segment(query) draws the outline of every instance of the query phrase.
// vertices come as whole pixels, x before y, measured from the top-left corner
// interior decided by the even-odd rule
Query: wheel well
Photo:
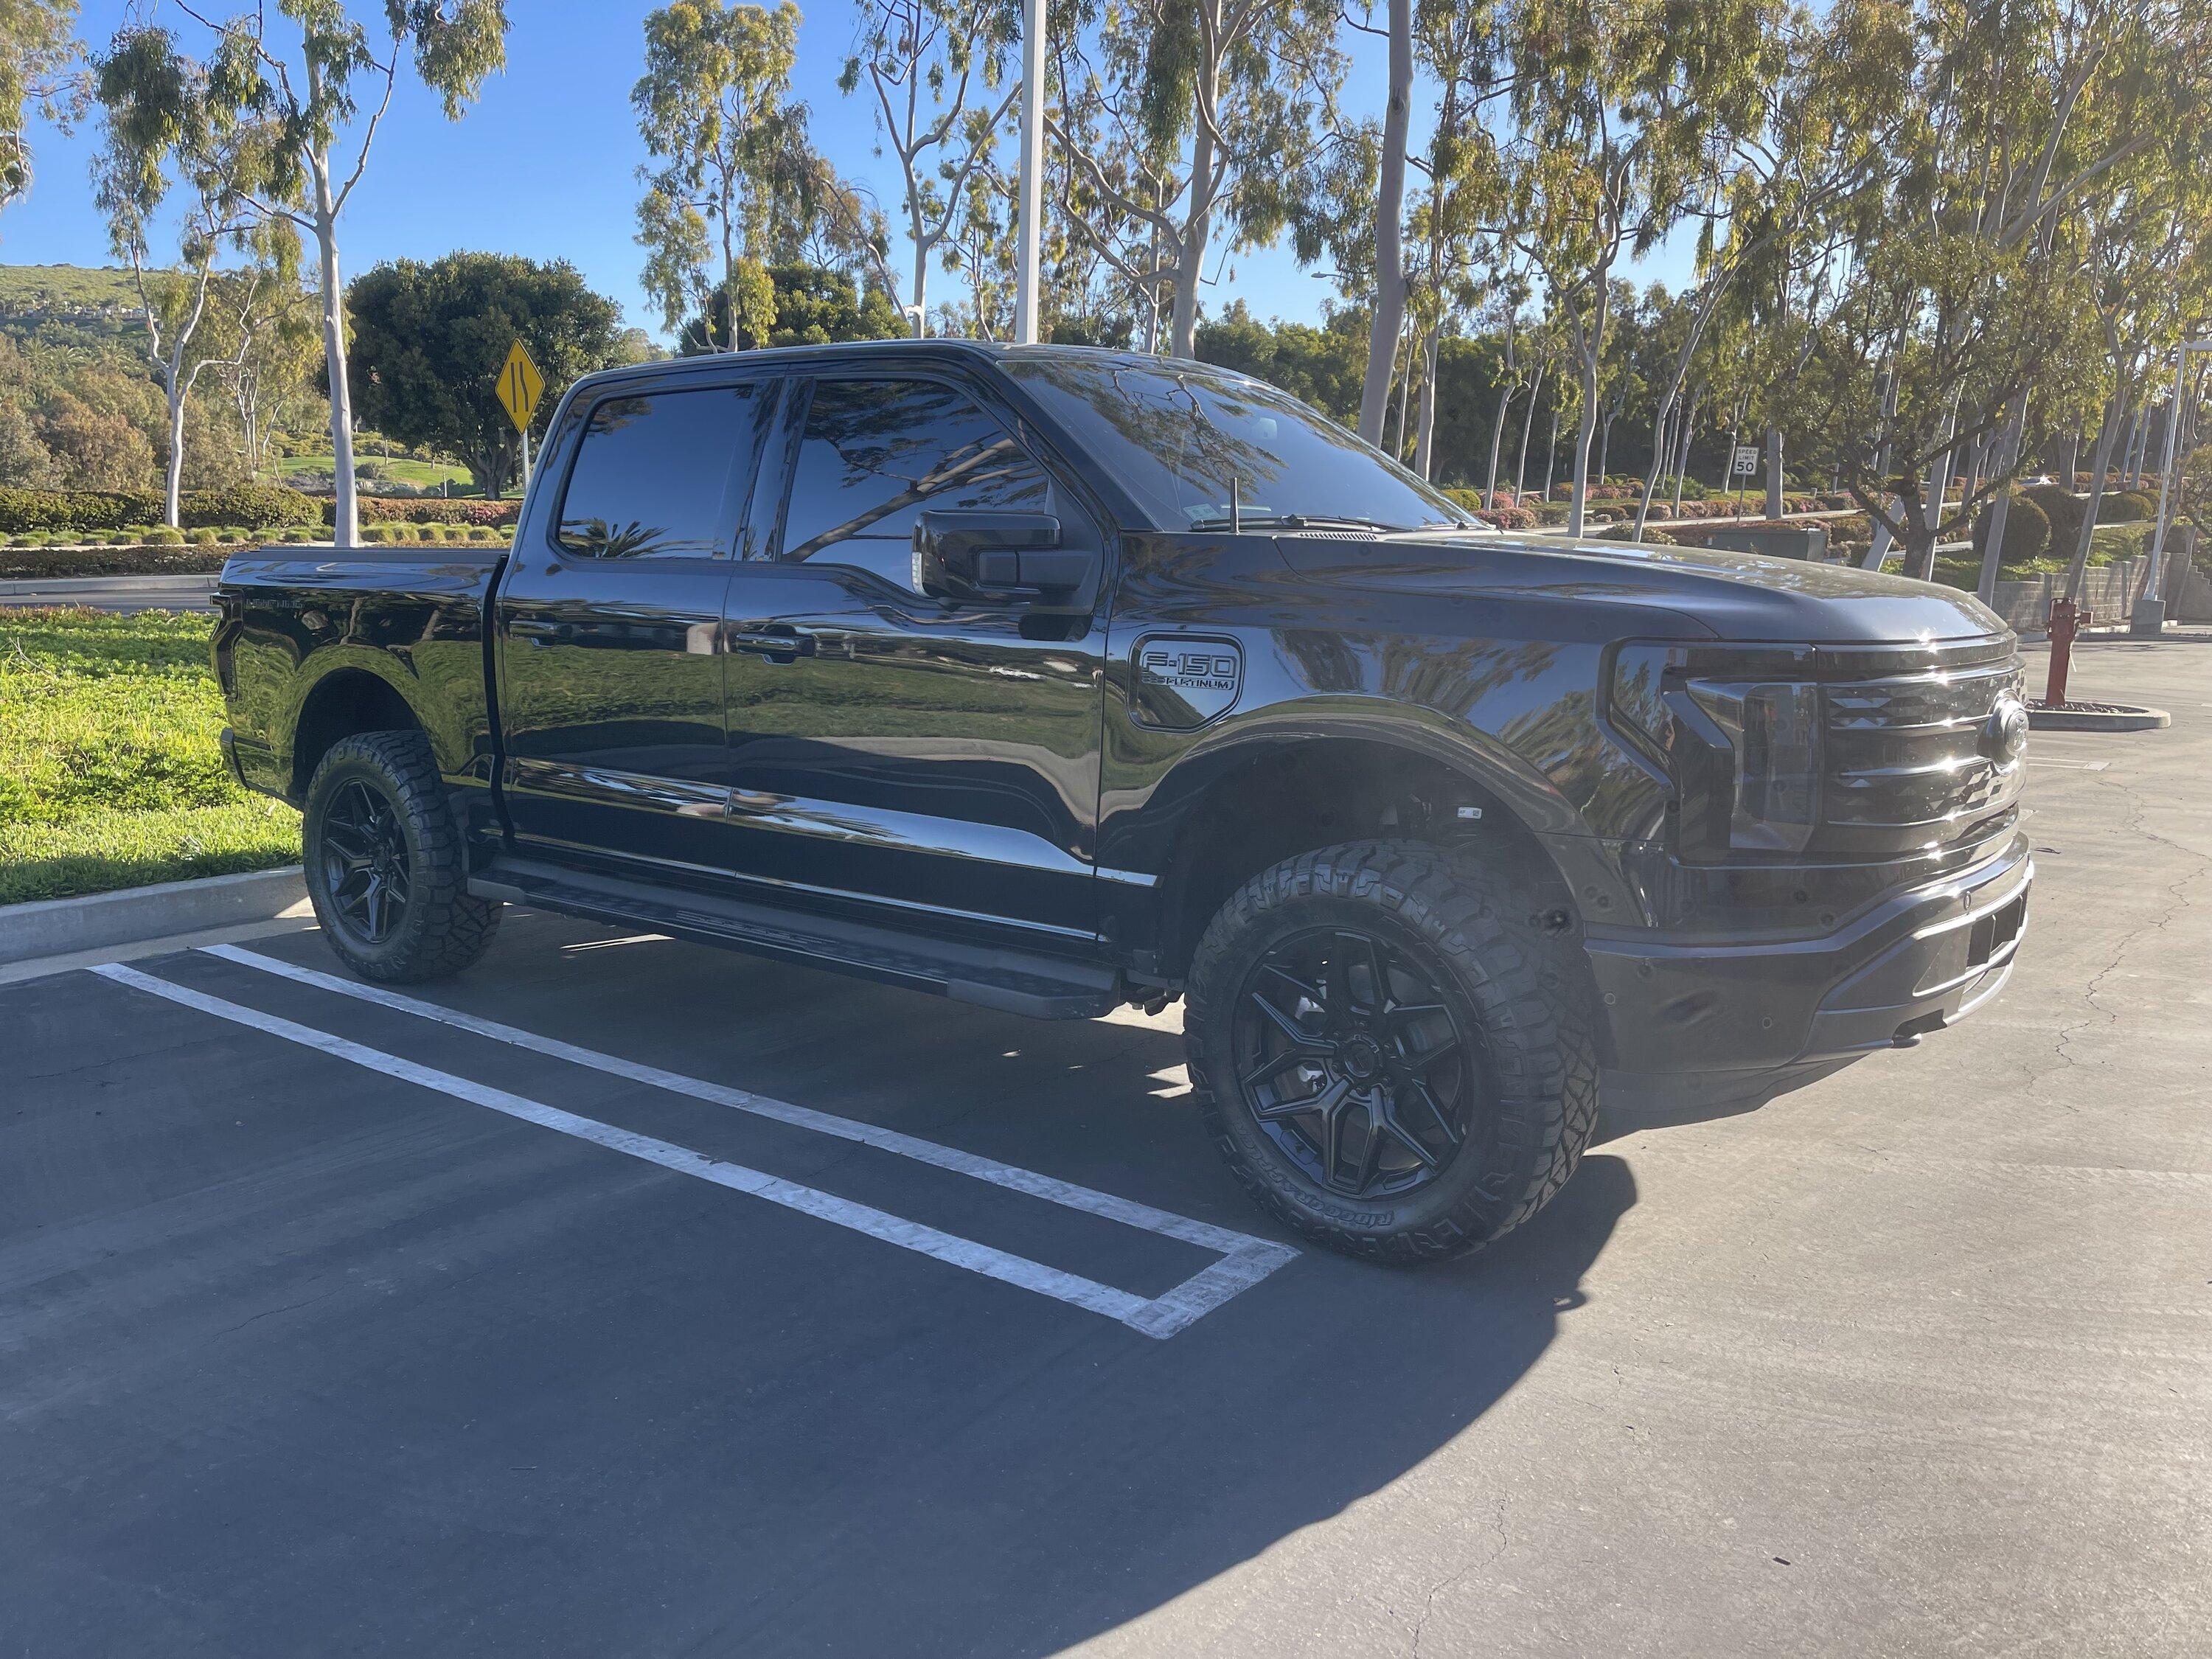
[[[1390,836],[1464,848],[1494,867],[1510,871],[1544,896],[1571,906],[1571,893],[1535,836],[1492,792],[1445,763],[1393,745],[1351,739],[1315,738],[1274,750],[1213,781],[1181,833],[1170,866],[1161,965],[1170,976],[1180,976],[1210,919],[1234,890],[1252,876],[1300,853],[1352,841]]]
[[[403,696],[387,682],[365,671],[349,669],[333,672],[312,690],[295,728],[292,763],[292,798],[303,803],[313,773],[330,748],[345,738],[366,732],[420,729],[420,723]]]

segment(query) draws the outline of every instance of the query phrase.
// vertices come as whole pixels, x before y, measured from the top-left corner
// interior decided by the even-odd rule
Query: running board
[[[1105,1014],[1129,999],[1115,968],[1017,950],[938,939],[872,924],[504,857],[472,874],[468,889],[473,895],[620,925],[638,926],[684,939],[858,976],[995,1009],[1044,1018],[1088,1018]]]

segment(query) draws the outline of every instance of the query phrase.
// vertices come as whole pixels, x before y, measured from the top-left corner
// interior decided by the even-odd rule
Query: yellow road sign
[[[544,387],[542,374],[519,340],[513,346],[497,378],[496,396],[520,430],[526,431]]]

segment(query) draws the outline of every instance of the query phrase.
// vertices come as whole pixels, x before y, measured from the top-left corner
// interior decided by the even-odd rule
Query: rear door
[[[731,848],[724,821],[730,778],[720,633],[725,595],[779,383],[768,377],[705,380],[690,376],[611,386],[569,416],[547,457],[550,507],[532,511],[499,588],[494,637],[505,762],[501,781],[510,825],[524,848],[649,865],[726,868]]]
[[[1103,552],[1099,521],[1041,459],[1016,423],[969,383],[919,372],[822,375],[793,391],[781,436],[788,482],[781,509],[763,526],[763,559],[741,566],[728,590],[732,814],[746,871],[768,879],[948,918],[973,917],[1083,939],[1095,934],[1094,856],[1102,695],[1104,573],[1068,605],[953,605],[922,595],[914,586],[912,535],[916,514],[926,508],[1006,508],[1054,513],[1065,545]]]

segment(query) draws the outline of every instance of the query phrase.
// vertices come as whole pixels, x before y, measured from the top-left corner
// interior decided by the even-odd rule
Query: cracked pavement
[[[2212,1601],[2212,645],[2097,642],[2079,653],[2083,695],[2158,703],[2175,725],[2143,735],[2035,734],[2027,824],[2039,872],[2020,968],[2003,998],[1914,1050],[1879,1054],[1747,1113],[1644,1127],[1617,1114],[1556,1204],[1492,1253],[1433,1272],[1395,1273],[1310,1253],[1167,1342],[77,973],[0,987],[0,1630],[25,1654],[1139,1655],[2202,1655]],[[545,917],[521,915],[483,966],[434,994],[472,1013],[927,1137],[1234,1229],[1266,1234],[1205,1142],[1182,1083],[1176,1014],[1050,1025]],[[142,960],[148,972],[453,1072],[1155,1289],[1187,1270],[1159,1242],[1009,1211],[950,1177],[240,969],[188,955]],[[252,947],[322,968],[319,941],[304,933]]]

